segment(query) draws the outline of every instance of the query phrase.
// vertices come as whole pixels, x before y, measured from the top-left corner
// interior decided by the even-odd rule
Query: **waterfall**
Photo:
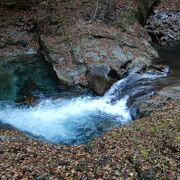
[[[10,125],[20,130],[35,136],[53,143],[76,144],[83,143],[95,137],[112,128],[128,123],[131,119],[129,108],[127,105],[128,98],[134,94],[134,92],[138,93],[145,88],[138,88],[137,84],[143,80],[148,80],[160,77],[160,75],[151,74],[151,72],[142,74],[134,73],[134,72],[125,78],[115,83],[106,93],[103,97],[95,97],[89,96],[67,99],[62,98],[54,99],[44,99],[34,106],[29,108],[25,107],[17,107],[16,104],[7,102],[1,103],[0,108],[0,121],[1,123]]]

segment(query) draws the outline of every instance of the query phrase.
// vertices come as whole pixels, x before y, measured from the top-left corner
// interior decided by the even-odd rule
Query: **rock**
[[[129,64],[128,68],[131,69],[138,69],[139,70],[143,68],[143,67],[147,67],[151,65],[151,61],[146,58],[142,57],[138,57],[140,58],[136,58],[134,61],[133,60],[131,64]]]
[[[118,34],[118,29],[114,28],[110,31],[108,26],[102,28],[99,23],[95,22],[90,25],[88,24],[82,24],[82,22],[78,22],[73,29],[77,29],[76,25],[77,26],[82,28],[78,31],[79,35],[77,35],[77,32],[70,32],[71,36],[68,40],[61,36],[41,36],[40,39],[41,50],[44,55],[46,60],[52,63],[54,69],[61,83],[69,86],[78,85],[87,87],[91,89],[99,95],[103,95],[110,86],[116,81],[120,79],[127,73],[135,68],[141,69],[142,67],[151,65],[153,57],[158,57],[157,53],[150,45],[145,39],[142,39],[138,45],[140,44],[148,50],[146,51],[140,51],[138,46],[134,53],[134,46],[132,47],[127,46],[129,43],[130,39],[124,37],[125,41],[124,45],[130,49],[126,50],[119,42],[124,38],[121,38],[122,34]],[[137,55],[136,51],[139,51]],[[85,33],[86,31],[90,34]]]
[[[30,106],[35,106],[38,102],[39,98],[36,96],[25,96],[22,103],[27,105]]]
[[[152,35],[156,41],[157,41],[161,44],[163,44],[169,41],[176,41],[180,40],[180,11],[174,11],[160,10],[156,10],[155,9],[154,14],[151,15],[146,26],[150,34],[152,34]]]
[[[76,66],[69,68],[64,68],[58,67],[58,64],[53,64],[53,67],[59,79],[62,84],[70,86],[77,85],[84,85],[84,86],[86,85],[86,81],[83,79],[85,79],[86,67],[83,65]]]
[[[170,100],[179,101],[180,99],[180,86],[174,86],[172,87],[168,87],[161,89],[163,90],[157,91],[156,91],[154,95],[143,100],[138,102],[135,102],[130,109],[131,114],[134,120],[135,119],[142,117],[148,116],[152,113],[161,110],[159,109],[163,110],[164,107],[167,106]],[[178,106],[180,107],[180,103]]]
[[[110,78],[111,71],[110,67],[105,64],[101,64],[99,65],[92,65],[88,67],[88,70],[86,75],[88,83],[88,87],[94,90],[94,91],[100,95],[103,95],[106,90],[111,87],[111,86],[114,82],[118,80],[119,76],[117,74],[111,77]]]
[[[107,89],[111,86],[113,82],[117,81],[119,78],[123,76],[126,71],[121,69],[121,68],[126,66],[134,57],[129,53],[124,52],[118,45],[119,44],[110,39],[102,39],[104,38],[97,39],[93,37],[91,38],[85,37],[80,39],[72,44],[71,48],[63,42],[59,42],[55,40],[51,41],[51,37],[43,37],[42,35],[40,42],[42,51],[47,61],[51,62],[56,73],[61,83],[70,86],[77,84],[83,86],[87,86],[97,93],[103,95]],[[57,40],[60,40],[59,37]]]
[[[151,65],[147,68],[149,69],[156,70],[154,71],[162,72],[168,74],[170,72],[170,68],[166,65]]]
[[[28,42],[24,40],[19,40],[17,43],[24,48],[26,48],[28,46]]]
[[[139,20],[142,25],[145,25],[150,12],[151,12],[152,8],[158,3],[159,3],[159,0],[147,0],[143,1],[145,0],[140,0],[139,3],[137,14],[137,16]]]
[[[51,5],[54,10],[54,13],[50,15],[51,19],[55,18],[56,22],[60,21],[62,26],[61,29],[57,22],[48,28],[53,31],[50,33],[46,33],[40,36],[40,42],[41,50],[44,55],[46,60],[52,63],[54,69],[58,77],[62,83],[70,86],[75,85],[85,86],[90,88],[98,94],[103,95],[108,88],[116,81],[120,79],[130,71],[143,68],[144,66],[148,67],[152,62],[153,58],[158,57],[157,51],[150,45],[150,38],[146,32],[137,20],[135,13],[138,9],[137,4],[133,11],[130,6],[124,7],[123,12],[120,11],[123,9],[115,9],[115,12],[111,12],[108,16],[105,17],[102,10],[105,4],[100,1],[98,6],[102,6],[94,18],[88,20],[87,13],[91,13],[94,9],[93,3],[88,2],[81,7],[82,13],[81,11],[82,16],[76,18],[77,12],[73,15],[76,17],[71,18],[74,9],[72,9],[71,15],[68,20],[62,15],[60,7],[54,7],[53,3]],[[138,4],[150,10],[156,0],[151,1],[149,0],[147,8],[145,1],[139,1]],[[56,11],[59,16],[54,17]],[[63,12],[66,12],[67,10],[63,8]],[[97,21],[99,17],[101,21]],[[53,30],[58,29],[57,32]]]
[[[180,101],[180,86],[175,86],[171,87],[168,87],[164,88],[160,91],[156,93],[156,95],[169,99],[175,99],[175,100],[179,99]]]

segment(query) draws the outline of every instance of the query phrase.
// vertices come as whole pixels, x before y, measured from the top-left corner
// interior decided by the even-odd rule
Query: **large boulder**
[[[52,63],[54,69],[58,77],[62,83],[70,86],[75,85],[85,86],[90,88],[97,93],[102,95],[114,82],[122,78],[127,73],[135,68],[139,69],[150,66],[154,57],[158,57],[157,53],[150,44],[151,40],[147,33],[138,21],[136,16],[138,11],[142,11],[145,7],[149,12],[157,0],[149,1],[147,7],[145,2],[140,0],[136,3],[132,0],[125,6],[123,2],[108,1],[108,3],[100,0],[97,7],[96,1],[87,1],[86,3],[76,4],[68,4],[68,6],[72,8],[69,9],[66,2],[60,4],[58,0],[56,3],[50,3],[47,9],[51,6],[54,11],[50,13],[48,11],[50,21],[48,27],[43,28],[49,31],[40,36],[41,51],[42,51],[48,61]],[[68,16],[64,16],[65,13]]]
[[[119,31],[119,29],[115,27],[109,27],[101,23],[94,22],[90,24],[85,24],[81,21],[74,24],[73,31],[69,31],[69,37],[65,36],[47,36],[42,35],[40,38],[41,50],[45,57],[47,61],[51,62],[56,73],[61,83],[72,86],[77,85],[88,87],[90,88],[98,94],[103,95],[110,86],[116,81],[120,79],[127,73],[133,69],[136,68],[140,69],[151,65],[153,58],[158,56],[157,52],[151,47],[149,43],[145,38],[146,36],[140,38],[136,37],[132,39],[133,34],[130,36]],[[137,44],[136,39],[138,42]]]

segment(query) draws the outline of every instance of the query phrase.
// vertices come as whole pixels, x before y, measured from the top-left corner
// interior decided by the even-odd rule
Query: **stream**
[[[150,70],[143,73],[132,72],[126,77],[115,83],[106,93],[103,97],[95,96],[90,90],[77,87],[65,87],[59,84],[59,82],[50,64],[45,61],[41,55],[28,55],[24,56],[13,57],[0,60],[0,122],[4,125],[12,127],[24,132],[30,136],[50,143],[74,145],[86,143],[107,131],[133,121],[130,112],[130,108],[133,103],[153,93],[153,91],[161,86],[166,86],[178,79],[176,76],[179,71],[176,73],[170,73],[170,76],[166,76],[169,70],[168,67],[163,73],[155,70]],[[168,64],[168,55],[162,56],[170,50],[159,49],[162,58],[164,63],[171,67],[172,63]],[[177,52],[172,58],[176,60],[180,58]]]

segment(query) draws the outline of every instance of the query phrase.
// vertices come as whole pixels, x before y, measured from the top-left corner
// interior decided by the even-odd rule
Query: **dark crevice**
[[[136,16],[138,20],[142,26],[146,26],[145,25],[149,16],[152,12],[155,6],[156,7],[160,2],[160,0],[154,0],[152,3],[151,7],[149,7],[148,8],[149,4],[146,0],[142,0],[141,5],[140,3],[139,9],[136,15]]]
[[[148,29],[147,30],[147,31],[149,35],[151,38],[152,42],[157,44],[161,46],[163,46],[163,43],[166,41],[163,41],[164,34],[160,33],[158,33],[155,31]]]
[[[114,79],[119,79],[120,78],[116,70],[111,69],[109,73],[108,72],[108,76]]]

